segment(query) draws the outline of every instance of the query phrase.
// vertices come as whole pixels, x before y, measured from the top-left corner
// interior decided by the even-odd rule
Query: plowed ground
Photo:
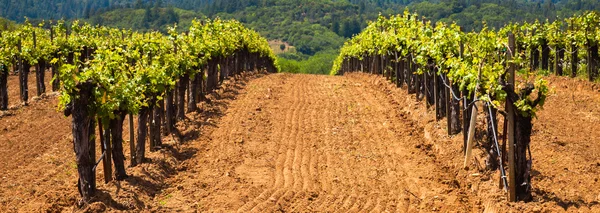
[[[99,193],[94,202],[81,208],[77,207],[76,170],[70,132],[70,120],[55,111],[56,98],[47,98],[34,102],[29,106],[10,111],[14,115],[0,118],[0,212],[29,211],[111,211],[208,212],[434,212],[529,211],[534,212],[576,211],[598,212],[600,199],[600,130],[600,94],[596,85],[572,79],[549,77],[556,93],[551,96],[535,122],[532,143],[534,174],[534,202],[511,204],[505,202],[505,196],[498,186],[498,173],[477,169],[482,160],[475,160],[468,170],[462,169],[462,135],[451,137],[446,135],[445,120],[435,121],[433,113],[403,90],[390,84],[380,77],[361,74],[334,76],[272,74],[247,76],[229,81],[216,93],[209,95],[210,102],[200,104],[201,112],[187,114],[186,120],[177,126],[181,133],[163,138],[165,145],[162,150],[149,154],[149,163],[127,170],[131,177],[121,182],[102,183],[102,169],[98,170]],[[129,144],[125,141],[125,155],[129,155]],[[477,148],[476,159],[485,159]],[[124,135],[128,139],[128,127],[126,123]]]

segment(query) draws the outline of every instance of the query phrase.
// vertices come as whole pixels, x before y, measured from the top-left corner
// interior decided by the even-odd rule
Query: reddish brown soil
[[[479,148],[474,150],[476,160],[469,171],[462,169],[464,160],[462,153],[462,133],[452,137],[447,136],[446,120],[435,121],[434,113],[426,109],[423,103],[415,103],[413,95],[407,97],[406,92],[391,85],[382,78],[368,75],[352,74],[349,78],[366,79],[376,88],[387,94],[392,103],[400,103],[400,109],[411,116],[409,117],[423,127],[427,144],[431,145],[438,160],[449,167],[456,176],[456,180],[460,187],[468,189],[468,195],[476,204],[475,208],[487,212],[600,212],[600,153],[600,128],[598,124],[600,120],[600,87],[584,80],[565,77],[548,77],[552,91],[543,109],[539,111],[534,122],[531,146],[533,158],[533,189],[534,201],[529,203],[506,203],[506,194],[499,188],[500,172],[490,172],[480,168],[485,167],[483,151]],[[482,142],[483,127],[486,125],[481,111],[478,120],[478,143]],[[500,126],[504,123],[500,120]]]
[[[273,74],[248,76],[224,84],[223,88],[209,96],[210,102],[200,104],[201,112],[187,114],[187,120],[178,124],[179,134],[163,138],[165,145],[160,151],[148,154],[149,162],[127,170],[131,177],[121,182],[102,183],[102,168],[98,169],[98,194],[93,203],[79,208],[76,187],[76,169],[70,133],[70,120],[56,111],[56,97],[34,101],[28,106],[9,111],[14,115],[0,118],[0,212],[78,211],[155,211],[266,212],[281,211],[304,212],[364,212],[369,211],[422,212],[550,212],[563,211],[600,212],[600,142],[600,106],[600,94],[597,85],[567,78],[551,77],[550,81],[555,93],[550,96],[535,122],[532,141],[534,202],[507,204],[503,191],[498,188],[498,174],[477,169],[475,165],[469,170],[462,169],[462,137],[447,137],[444,120],[435,122],[433,113],[403,90],[395,87],[380,77],[361,74],[329,76]],[[483,159],[481,149],[476,149],[475,158]],[[124,142],[125,154],[129,155],[129,142]],[[123,137],[129,138],[127,121]],[[8,87],[19,88],[15,83]]]

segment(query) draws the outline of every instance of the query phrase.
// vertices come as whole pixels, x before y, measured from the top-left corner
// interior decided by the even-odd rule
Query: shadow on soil
[[[228,84],[222,85],[212,93],[208,95],[204,102],[198,105],[205,104],[205,106],[199,108],[198,112],[187,113],[184,122],[179,122],[173,132],[173,135],[163,136],[163,139],[177,138],[174,144],[162,144],[161,149],[154,152],[160,154],[160,157],[146,158],[143,164],[137,166],[138,168],[128,169],[129,177],[122,182],[114,181],[113,183],[116,188],[114,194],[112,188],[108,189],[99,189],[94,199],[96,201],[85,207],[84,212],[103,212],[109,209],[125,211],[148,209],[151,205],[146,203],[139,198],[141,194],[153,198],[171,186],[166,180],[178,174],[178,172],[186,170],[185,164],[181,163],[194,157],[198,153],[199,149],[188,146],[183,146],[181,144],[198,139],[201,135],[200,131],[202,126],[208,126],[217,127],[216,122],[210,122],[224,116],[230,102],[235,100],[240,91],[245,88],[249,80],[263,76],[263,73],[254,73],[252,74],[243,76],[229,82]]]
[[[594,206],[599,205],[600,203],[596,201],[591,202],[587,202],[581,199],[573,200],[567,200],[560,197],[553,192],[549,192],[544,190],[538,189],[534,191],[536,195],[536,198],[543,202],[554,202],[565,210],[567,210],[572,207],[579,209],[581,207],[586,207],[590,208]]]

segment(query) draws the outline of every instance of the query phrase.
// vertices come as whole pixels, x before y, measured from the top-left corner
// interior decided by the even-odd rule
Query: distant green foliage
[[[300,61],[288,59],[280,57],[278,57],[278,61],[279,65],[281,68],[282,72],[295,73],[300,73]]]
[[[339,49],[345,39],[361,32],[367,25],[369,20],[375,20],[379,14],[386,15],[401,13],[407,7],[432,21],[457,22],[465,31],[478,30],[482,28],[484,21],[488,26],[497,28],[508,22],[515,22],[550,19],[570,16],[580,10],[600,10],[600,2],[596,0],[448,0],[273,0],[208,0],[204,1],[192,0],[80,0],[0,0],[0,16],[7,17],[12,20],[24,21],[24,17],[30,17],[34,23],[36,19],[84,18],[95,24],[101,24],[132,29],[141,31],[158,30],[165,32],[167,24],[177,23],[185,29],[194,16],[232,18],[239,20],[271,40],[282,40],[296,47],[298,51],[311,56],[322,50]]]
[[[147,7],[138,9],[128,8],[118,9],[95,15],[89,18],[88,21],[93,24],[103,25],[120,28],[131,29],[142,32],[156,30],[166,34],[167,28],[175,23],[179,24],[182,28],[179,29],[186,29],[190,26],[191,20],[196,17],[203,18],[204,15],[193,12],[171,7],[164,8],[154,7]]]
[[[367,19],[376,17],[378,13],[374,13],[367,15],[361,15],[358,9],[353,4],[343,1],[325,1],[319,0],[305,1],[292,1],[288,0],[274,1],[265,4],[259,3],[254,4],[253,1],[242,1],[238,4],[231,4],[240,6],[232,9],[226,5],[228,5],[229,0],[225,0],[208,7],[204,12],[211,17],[218,16],[225,18],[234,18],[246,23],[249,27],[257,30],[264,36],[270,39],[276,39],[281,40],[295,46],[298,51],[304,54],[311,55],[324,50],[338,49],[343,43],[345,39],[350,37],[354,34],[359,33],[361,29],[367,25]],[[248,7],[241,7],[246,4]]]
[[[308,57],[307,59],[299,60],[289,59],[279,56],[278,61],[282,72],[296,73],[315,74],[328,74],[331,69],[334,60],[339,53],[335,50],[328,50],[319,52],[313,56]],[[289,57],[290,53],[286,56]]]
[[[329,70],[330,72],[332,65],[333,67],[333,62],[339,53],[340,52],[329,50],[331,51],[323,51],[316,54],[305,61],[302,61],[303,65],[302,67],[301,65],[301,72],[303,73],[318,74],[329,74]]]
[[[564,18],[583,10],[600,10],[600,1],[596,0],[418,0],[92,0],[0,0],[0,16],[21,22],[28,16],[34,24],[41,19],[82,18],[92,23],[145,32],[155,30],[165,33],[168,25],[178,23],[180,30],[189,28],[191,21],[194,17],[219,17],[227,19],[232,18],[239,20],[247,27],[254,29],[270,40],[281,40],[295,47],[298,53],[283,53],[280,58],[299,61],[300,70],[308,71],[304,66],[311,56],[321,55],[311,60],[327,58],[321,52],[325,53],[339,49],[345,40],[359,33],[367,26],[369,21],[376,20],[379,14],[385,16],[401,13],[407,7],[434,22],[455,22],[462,27],[464,31],[480,30],[485,23],[491,28],[498,28],[506,23],[549,19]]]

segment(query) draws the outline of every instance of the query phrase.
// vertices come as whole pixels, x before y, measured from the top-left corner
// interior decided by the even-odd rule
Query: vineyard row
[[[266,40],[256,32],[246,28],[238,21],[215,20],[194,20],[191,27],[184,33],[177,33],[177,26],[170,28],[168,36],[155,32],[141,33],[74,22],[69,29],[63,21],[47,26],[43,23],[36,27],[28,23],[15,31],[2,33],[0,55],[0,108],[5,111],[8,105],[7,90],[7,80],[10,68],[19,73],[21,101],[26,105],[28,100],[27,76],[32,65],[36,67],[37,95],[45,94],[44,73],[50,67],[53,78],[51,82],[53,90],[60,92],[59,107],[65,115],[72,117],[72,133],[78,173],[78,189],[84,201],[89,201],[96,193],[95,168],[103,161],[105,182],[113,179],[111,159],[114,164],[114,180],[123,180],[128,176],[125,170],[123,148],[123,123],[128,114],[130,125],[136,114],[138,121],[137,138],[134,138],[133,124],[130,128],[131,167],[145,161],[146,140],[149,140],[150,152],[161,146],[161,137],[174,133],[176,122],[184,119],[186,112],[197,111],[196,105],[205,99],[205,95],[216,89],[225,79],[250,71],[279,72],[276,59]],[[96,134],[100,139],[101,157],[96,157]]]
[[[487,134],[484,144],[487,155],[488,169],[495,170],[500,169],[503,186],[508,192],[509,201],[531,200],[531,170],[532,162],[529,150],[533,119],[536,113],[544,104],[548,91],[547,82],[537,74],[542,70],[549,70],[563,76],[565,68],[570,64],[571,77],[575,77],[579,68],[585,67],[590,81],[594,81],[598,76],[598,41],[600,41],[600,18],[595,12],[588,12],[580,16],[545,24],[536,23],[510,24],[497,31],[485,27],[479,32],[463,33],[456,24],[432,23],[405,10],[405,14],[388,17],[379,17],[377,21],[372,23],[360,34],[346,42],[334,64],[331,74],[342,74],[356,71],[382,75],[394,82],[399,87],[406,85],[409,94],[415,94],[418,101],[425,99],[428,107],[433,105],[437,120],[447,116],[448,135],[454,135],[463,132],[465,159],[466,167],[471,154],[479,103],[483,106],[482,111],[486,114]],[[498,112],[505,117],[503,135],[498,130]],[[569,53],[570,59],[565,61],[565,52]],[[500,143],[499,135],[504,137],[504,143]],[[578,60],[583,52],[585,60]],[[504,170],[508,162],[508,173]],[[564,23],[568,23],[568,27],[563,27]]]

